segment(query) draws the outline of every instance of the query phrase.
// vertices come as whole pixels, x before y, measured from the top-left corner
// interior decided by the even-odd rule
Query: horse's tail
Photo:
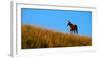
[[[75,24],[76,28],[76,32],[78,35],[78,26],[76,25]]]

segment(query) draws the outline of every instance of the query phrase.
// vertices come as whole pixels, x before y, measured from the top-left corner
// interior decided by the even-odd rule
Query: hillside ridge
[[[61,47],[67,47],[82,46],[92,46],[92,39],[91,38],[86,36],[74,35],[66,33],[60,32],[53,30],[51,30],[39,27],[31,25],[22,25],[21,29],[22,31],[22,49],[37,48],[46,48]]]

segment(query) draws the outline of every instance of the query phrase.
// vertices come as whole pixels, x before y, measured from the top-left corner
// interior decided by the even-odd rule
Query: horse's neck
[[[70,25],[73,25],[71,22]]]

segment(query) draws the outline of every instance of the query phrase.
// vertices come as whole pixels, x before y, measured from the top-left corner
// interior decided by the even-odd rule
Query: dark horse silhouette
[[[70,28],[70,33],[78,34],[78,28],[76,24],[72,24],[69,20],[67,26],[71,27]]]

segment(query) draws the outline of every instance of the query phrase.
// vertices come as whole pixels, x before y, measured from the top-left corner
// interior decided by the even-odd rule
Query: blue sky
[[[40,27],[54,30],[62,32],[66,33],[65,32],[69,33],[69,27],[67,27],[67,20],[69,20],[74,24],[78,25],[78,31],[80,35],[87,36],[92,36],[92,12],[90,11],[82,11],[76,10],[78,11],[72,10],[54,10],[42,9],[38,9],[26,8],[22,8],[21,10],[21,14],[22,24],[30,24],[36,26],[40,26]]]

